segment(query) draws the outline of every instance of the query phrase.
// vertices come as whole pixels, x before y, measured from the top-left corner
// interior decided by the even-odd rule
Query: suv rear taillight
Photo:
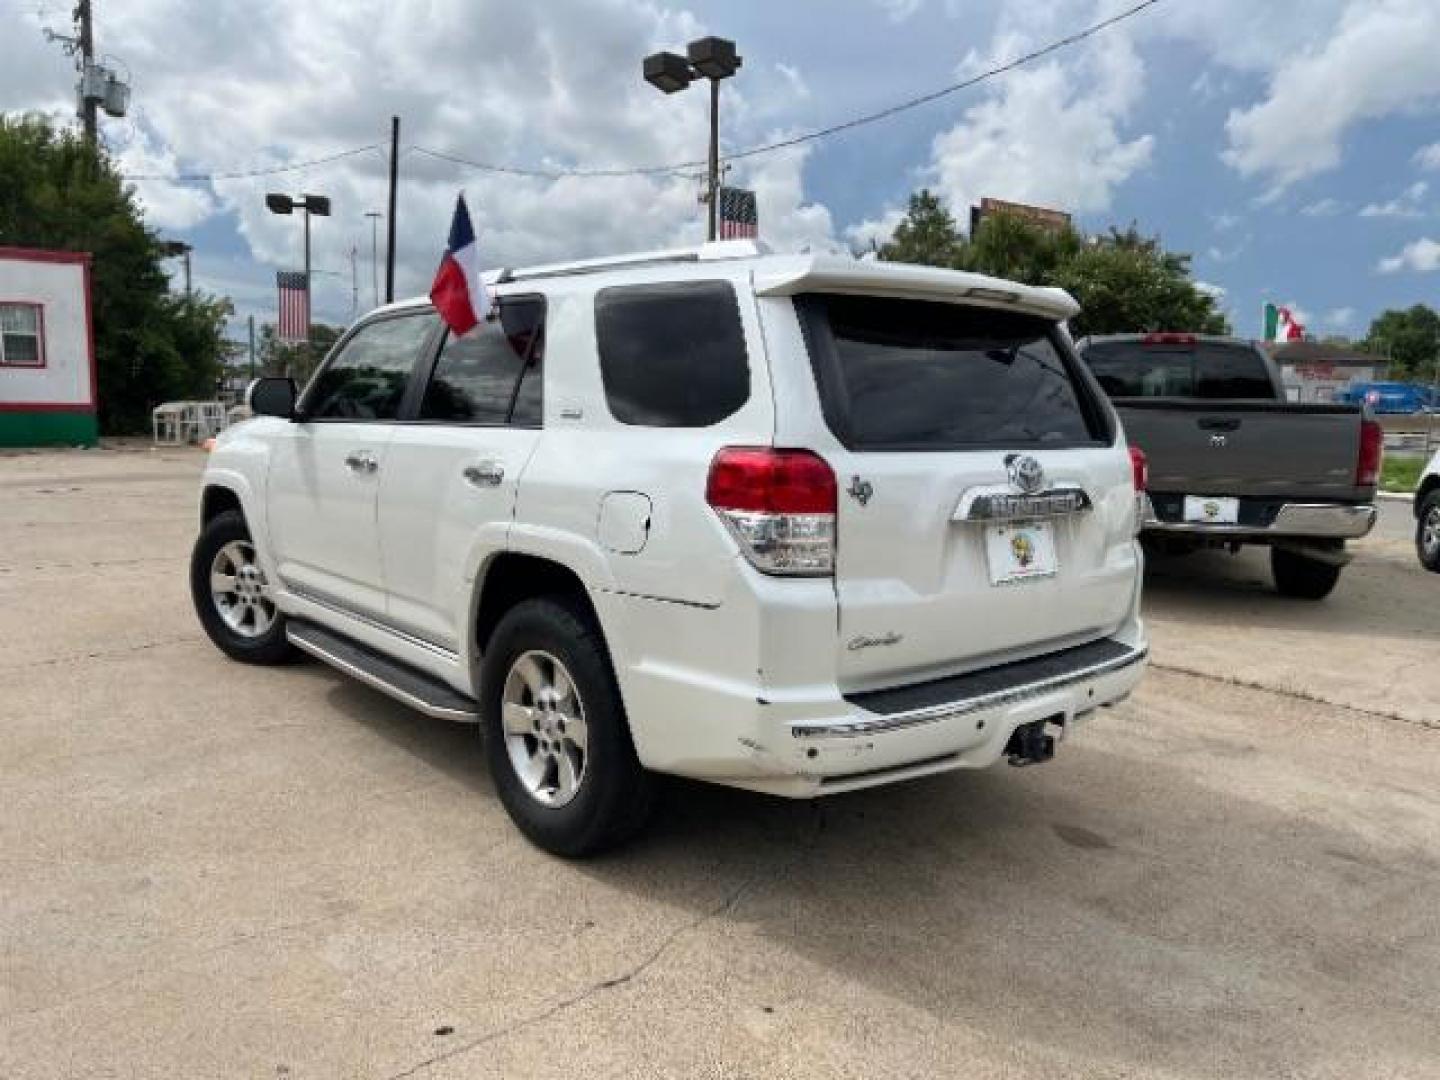
[[[1148,460],[1143,450],[1135,446],[1130,446],[1129,451],[1132,467],[1132,481],[1134,489],[1137,494],[1145,492],[1148,487]]]
[[[1382,471],[1384,435],[1381,425],[1373,419],[1363,419],[1355,480],[1356,486],[1365,487],[1377,485]]]
[[[756,568],[768,574],[799,576],[829,575],[834,571],[837,488],[834,472],[822,458],[810,451],[759,447],[728,447],[719,451],[712,462],[707,482],[706,501],[714,508],[739,543],[743,553]]]

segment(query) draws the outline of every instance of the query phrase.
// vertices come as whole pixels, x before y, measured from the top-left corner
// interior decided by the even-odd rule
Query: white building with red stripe
[[[97,391],[90,290],[90,257],[87,253],[0,247],[0,447],[59,445],[94,445],[97,440]]]

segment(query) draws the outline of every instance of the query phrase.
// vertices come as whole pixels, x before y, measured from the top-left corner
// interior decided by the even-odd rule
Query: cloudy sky
[[[371,305],[369,210],[384,210],[389,116],[403,117],[397,292],[427,290],[457,190],[465,189],[489,263],[509,265],[692,242],[704,231],[695,169],[639,176],[536,178],[478,170],[424,152],[543,171],[681,164],[704,156],[705,96],[698,88],[667,98],[640,81],[640,57],[709,32],[737,39],[746,63],[722,102],[724,148],[737,151],[866,113],[990,68],[1133,5],[1132,0],[310,0],[95,0],[97,47],[131,75],[131,115],[102,123],[103,137],[132,176],[154,228],[195,244],[197,286],[234,297],[240,312],[273,318],[273,270],[300,266],[300,222],[264,212],[266,190],[330,194],[335,215],[314,228],[317,317],[343,323],[351,315],[351,249],[358,253],[361,311]],[[730,179],[758,190],[763,234],[777,248],[857,246],[887,234],[910,191],[925,185],[940,191],[963,222],[968,204],[985,195],[1068,208],[1091,231],[1134,221],[1175,249],[1192,252],[1197,279],[1221,289],[1238,332],[1255,334],[1265,298],[1293,304],[1314,332],[1360,333],[1381,308],[1440,298],[1440,0],[1163,0],[1131,20],[1032,65],[883,122],[786,151],[737,161]],[[0,0],[0,111],[39,110],[71,122],[74,71],[41,29],[65,30],[70,4],[61,0]],[[264,177],[220,178],[213,175],[280,167],[355,150],[341,159]]]

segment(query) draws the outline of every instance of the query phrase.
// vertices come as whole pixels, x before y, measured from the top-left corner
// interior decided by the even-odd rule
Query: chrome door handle
[[[354,452],[344,457],[344,464],[353,472],[374,473],[378,468],[378,463],[373,456],[363,452]]]
[[[490,462],[477,465],[466,466],[463,470],[462,475],[467,482],[476,487],[497,486],[502,483],[504,476],[504,467],[497,463]]]

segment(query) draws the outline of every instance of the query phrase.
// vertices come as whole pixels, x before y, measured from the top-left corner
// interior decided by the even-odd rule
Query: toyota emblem
[[[1007,462],[1009,479],[1013,485],[1025,494],[1036,494],[1044,487],[1045,481],[1044,470],[1039,461],[1028,455],[1016,455]]]

